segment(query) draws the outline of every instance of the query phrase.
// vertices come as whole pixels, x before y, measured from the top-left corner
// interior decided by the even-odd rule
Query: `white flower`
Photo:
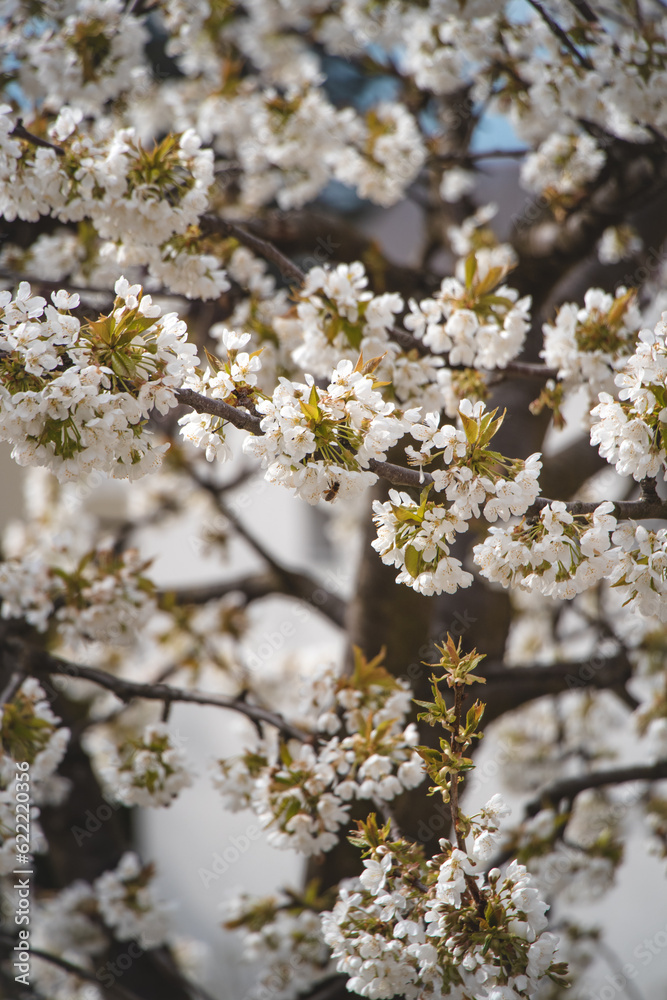
[[[391,854],[385,854],[381,862],[370,859],[363,860],[365,870],[360,876],[360,881],[364,888],[376,897],[384,887],[387,875],[393,864],[393,858]]]

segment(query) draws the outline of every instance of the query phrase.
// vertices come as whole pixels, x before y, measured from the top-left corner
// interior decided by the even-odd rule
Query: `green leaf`
[[[467,289],[470,290],[477,270],[477,262],[475,253],[473,252],[466,257],[465,266],[465,284]]]
[[[505,269],[499,266],[490,268],[487,274],[478,284],[475,290],[478,296],[484,295],[496,286],[502,277]]]
[[[470,444],[474,444],[476,442],[479,432],[479,425],[476,419],[469,417],[459,410],[459,414],[467,440]]]
[[[421,562],[421,554],[413,545],[408,545],[405,549],[404,557],[405,567],[407,571],[413,579],[419,575]]]

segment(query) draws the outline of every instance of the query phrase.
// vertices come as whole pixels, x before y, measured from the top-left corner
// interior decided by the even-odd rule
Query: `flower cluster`
[[[423,490],[419,504],[404,493],[391,490],[388,502],[373,501],[374,520],[378,528],[378,538],[372,543],[386,565],[395,565],[400,571],[397,580],[424,594],[451,593],[472,583],[472,575],[463,570],[461,562],[449,554],[457,533],[466,531],[470,517],[479,517],[482,504],[485,519],[493,521],[524,513],[537,497],[541,463],[538,453],[525,460],[511,461],[490,450],[488,445],[502,423],[502,417],[496,419],[496,411],[486,414],[483,402],[472,405],[468,399],[460,404],[458,414],[461,427],[449,425],[439,426],[439,414],[428,413],[423,421],[413,423],[409,431],[421,445],[420,452],[409,446],[406,450],[409,462],[421,466],[441,457],[446,468],[432,470],[434,491],[445,493],[449,506],[429,497],[430,486]]]
[[[267,989],[279,1000],[297,995],[333,971],[329,958],[329,951],[323,940],[319,912],[321,903],[310,885],[302,896],[291,892],[285,897],[265,897],[258,901],[244,895],[230,900],[226,928],[243,931],[243,960],[260,971],[249,994],[250,1000],[261,1000]]]
[[[586,590],[610,574],[616,565],[611,536],[616,527],[616,519],[611,513],[614,505],[608,501],[599,505],[592,515],[571,515],[562,501],[556,501],[543,507],[537,519],[506,527],[492,527],[485,541],[474,548],[474,559],[483,576],[504,586],[517,586],[546,595],[564,599]]]
[[[347,974],[349,991],[378,1000],[403,994],[411,1000],[427,995],[453,996],[466,1000],[516,1000],[534,996],[541,977],[556,976],[564,970],[553,961],[557,938],[545,933],[547,908],[524,867],[514,860],[503,873],[494,867],[485,876],[483,861],[489,858],[498,839],[497,816],[506,811],[496,795],[470,827],[475,844],[470,853],[442,839],[441,852],[428,862],[404,841],[383,842],[367,851],[371,855],[359,880],[344,884],[332,912],[323,914],[323,933],[339,971]]]
[[[59,726],[61,720],[52,712],[43,689],[35,678],[29,676],[12,699],[3,706],[0,721],[0,734],[2,754],[0,768],[0,781],[4,787],[15,778],[15,766],[17,762],[27,762],[30,766],[30,779],[33,784],[44,783],[53,775],[65,754],[70,736],[69,729]]]
[[[170,914],[173,907],[157,900],[152,882],[155,873],[151,864],[143,866],[135,853],[126,852],[115,870],[106,872],[95,881],[94,888],[98,908],[104,922],[112,931],[115,938],[120,941],[135,939],[144,950],[155,948],[168,941]]]
[[[44,690],[34,677],[29,677],[24,680],[19,689],[0,709],[0,875],[9,874],[17,868],[17,860],[29,848],[31,853],[42,853],[47,847],[40,824],[38,804],[59,805],[69,790],[70,785],[67,779],[55,773],[65,754],[70,737],[70,730],[58,724],[62,721],[52,712]],[[24,819],[17,810],[17,802],[26,802]],[[25,834],[30,816],[30,845]]]
[[[102,470],[116,478],[135,478],[155,468],[166,446],[154,446],[144,424],[154,408],[164,414],[178,402],[174,391],[194,369],[197,349],[187,341],[187,327],[174,312],[161,316],[161,310],[141,289],[122,278],[116,282],[114,310],[108,315],[82,324],[70,311],[79,304],[78,296],[61,291],[52,294],[52,306],[39,296],[32,296],[29,284],[22,282],[14,299],[9,292],[0,292],[0,437],[13,443],[13,457],[20,465],[48,465],[60,479],[75,478],[83,473]]]
[[[29,550],[23,558],[8,560],[0,565],[0,597],[2,601],[2,618],[23,618],[42,632],[52,625],[62,642],[99,641],[121,645],[130,641],[138,629],[140,621],[154,608],[153,585],[143,574],[148,564],[140,558],[137,550],[127,549],[118,556],[105,545],[100,545],[72,565],[59,561],[57,551],[49,553],[51,558]]]
[[[149,273],[169,286],[172,292],[199,298],[216,298],[230,285],[215,256],[202,250],[197,223],[208,205],[208,191],[213,182],[213,151],[201,149],[201,140],[191,128],[179,135],[169,134],[151,149],[143,148],[131,127],[93,138],[78,130],[76,117],[66,107],[53,125],[54,138],[64,141],[62,157],[53,150],[12,138],[7,104],[0,108],[0,210],[7,219],[19,218],[35,221],[42,215],[51,215],[63,222],[90,220],[107,253],[115,257],[118,264],[128,267],[136,265],[148,266]]]
[[[248,344],[251,338],[249,333],[239,334],[224,327],[220,334],[220,338],[227,352],[226,362],[219,361],[209,354],[209,360],[215,367],[208,369],[203,375],[193,374],[187,379],[185,386],[213,399],[220,399],[234,406],[252,404],[256,389],[258,373],[261,367],[260,350],[250,354],[240,349]],[[191,412],[179,419],[182,437],[197,447],[205,449],[206,457],[209,461],[228,458],[232,454],[224,438],[224,419],[205,413]]]
[[[633,292],[620,287],[614,297],[598,289],[590,289],[585,293],[583,309],[572,303],[561,305],[553,324],[543,324],[544,347],[540,354],[547,366],[557,368],[557,376],[565,392],[570,393],[582,386],[586,387],[589,403],[585,411],[586,419],[599,391],[614,393],[614,375],[627,360],[634,347],[641,320]]]
[[[126,853],[115,870],[106,872],[92,884],[78,880],[35,906],[32,922],[33,947],[63,958],[83,970],[95,972],[100,983],[106,987],[115,977],[108,972],[113,966],[100,965],[100,958],[112,946],[112,937],[119,941],[136,940],[145,951],[167,942],[170,907],[156,900],[152,884],[153,872],[151,865],[142,867],[136,854]],[[95,1000],[104,994],[87,986],[81,990],[81,980],[51,963],[33,956],[33,969],[36,983],[52,1000]]]
[[[436,354],[447,354],[449,365],[473,366],[488,369],[503,368],[521,351],[530,322],[529,313],[531,302],[529,295],[519,299],[517,291],[502,283],[512,265],[501,248],[475,250],[457,264],[455,277],[444,279],[437,296],[418,302],[410,301],[410,312],[405,319],[405,325]]]
[[[304,62],[291,64],[284,51],[275,63],[277,79],[274,86],[264,86],[257,76],[231,77],[224,93],[208,94],[196,113],[196,127],[203,138],[242,167],[239,200],[246,212],[275,199],[281,209],[297,208],[316,197],[332,178],[356,189],[359,196],[385,206],[398,202],[425,162],[426,150],[418,123],[403,103],[387,100],[379,101],[363,114],[350,107],[336,109],[320,84],[323,78],[319,72]],[[262,49],[261,61],[266,62],[270,41]]]
[[[409,184],[416,178],[426,158],[426,150],[416,121],[404,105],[394,102],[381,102],[369,111],[363,119],[355,119],[348,128],[347,145],[338,156],[335,168],[335,175],[337,179],[356,188],[360,197],[367,198],[380,205],[389,206],[400,200]]]
[[[622,845],[618,836],[618,824],[625,811],[620,802],[605,801],[598,790],[590,790],[577,796],[573,809],[566,822],[566,837],[563,827],[563,816],[550,809],[545,809],[523,822],[518,832],[517,843],[520,855],[540,888],[565,900],[575,901],[585,894],[587,898],[597,898],[606,892],[613,883],[615,872],[622,858]]]
[[[182,234],[197,221],[207,206],[207,192],[213,181],[213,159],[211,150],[202,150],[200,138],[191,129],[179,136],[169,135],[150,151],[137,142],[133,129],[118,130],[98,145],[86,135],[76,133],[76,120],[67,119],[65,155],[58,157],[53,149],[32,146],[21,140],[11,138],[10,122],[5,119],[2,166],[3,196],[2,210],[8,219],[19,218],[35,221],[42,215],[50,214],[64,222],[90,218],[101,238],[112,240],[131,239],[144,246],[160,246],[175,234]],[[55,134],[63,134],[59,118],[54,125]],[[5,117],[12,109],[2,104],[0,114]]]
[[[403,307],[403,299],[398,293],[375,296],[368,288],[368,278],[363,265],[357,261],[349,265],[341,264],[332,270],[317,265],[309,271],[300,290],[296,307],[290,315],[276,319],[274,327],[296,364],[320,377],[328,374],[341,358],[357,356],[361,350],[368,356],[373,356],[387,349],[387,332]]]
[[[357,651],[355,671],[351,678],[336,678],[327,674],[325,689],[317,692],[318,723],[314,742],[259,740],[257,746],[240,757],[220,762],[220,768],[214,779],[232,809],[251,807],[270,831],[268,841],[279,848],[294,848],[306,854],[313,854],[332,849],[338,843],[341,828],[348,823],[350,804],[356,799],[380,803],[390,801],[404,790],[416,787],[424,778],[422,765],[413,748],[417,740],[416,726],[404,724],[410,701],[409,688],[391,677],[379,664],[379,657],[367,663]]]
[[[310,75],[311,79],[290,82],[281,92],[275,87],[262,88],[257,78],[247,78],[235,88],[227,87],[227,93],[209,95],[198,110],[197,127],[203,137],[231,159],[239,161],[242,167],[240,201],[246,211],[275,200],[281,209],[297,208],[315,197],[332,177],[336,155],[344,143],[347,123],[356,118],[351,109],[338,112]]]
[[[99,958],[109,946],[109,937],[99,920],[97,903],[93,886],[83,881],[77,880],[52,897],[38,903],[35,907],[32,923],[33,947],[53,955],[65,957],[79,967],[91,972],[99,965]],[[31,972],[40,991],[56,1000],[101,1000],[103,993],[96,986],[89,992],[80,979],[50,962],[33,956]]]
[[[375,815],[358,824],[358,833],[350,840],[365,851],[364,871],[358,880],[342,886],[332,912],[323,914],[323,932],[339,971],[349,974],[348,990],[378,1000],[404,994],[410,1000],[427,995],[451,996],[466,1000],[517,1000],[534,996],[542,977],[558,978],[566,970],[552,961],[558,939],[544,933],[547,907],[523,866],[512,860],[504,874],[495,866],[485,871],[500,842],[500,821],[509,811],[497,794],[474,817],[460,814],[458,788],[461,774],[473,766],[469,755],[484,709],[477,700],[464,715],[463,701],[466,688],[485,679],[474,672],[483,658],[474,650],[464,656],[448,635],[430,682],[434,700],[418,702],[426,709],[419,718],[446,731],[438,746],[419,746],[419,752],[432,783],[430,794],[439,794],[450,807],[455,842],[440,840],[441,853],[427,861],[419,844],[392,836],[391,820],[379,829]],[[454,698],[446,701],[439,687],[445,682]]]
[[[616,560],[611,579],[613,585],[618,587],[625,599],[625,604],[645,617],[655,616],[662,622],[667,621],[667,529],[652,530],[630,521],[619,526],[614,532],[612,538],[617,547],[611,551]]]
[[[619,402],[606,392],[599,393],[600,402],[591,412],[597,419],[591,429],[591,443],[599,446],[600,455],[613,464],[621,475],[631,475],[638,481],[648,477],[656,477],[660,471],[667,480],[665,460],[667,453],[667,314],[664,314],[654,330],[641,330],[634,353],[626,360],[622,371],[616,375],[615,382],[618,389]]]
[[[59,109],[71,102],[77,108],[91,114],[99,113],[107,101],[116,98],[133,85],[143,64],[143,49],[150,36],[141,18],[127,12],[120,0],[84,0],[76,5],[50,5],[42,14],[41,30],[17,32],[13,40],[14,57],[19,57],[19,84],[25,94],[32,98],[45,94],[45,108]]]
[[[168,806],[183,788],[191,786],[193,779],[192,770],[185,754],[163,722],[146,726],[141,736],[127,739],[118,749],[112,745],[107,747],[108,760],[102,768],[102,779],[107,789],[107,795],[125,806],[136,805],[150,807]]]
[[[378,536],[371,544],[381,556],[383,563],[394,566],[400,570],[395,582],[404,583],[423,594],[454,593],[457,589],[470,586],[473,581],[472,575],[464,570],[460,561],[449,554],[457,532],[467,531],[468,525],[454,505],[449,509],[428,497],[428,490],[423,491],[419,505],[406,493],[390,490],[388,502],[373,501],[374,521],[378,529]]]
[[[528,189],[544,195],[553,203],[567,204],[567,200],[562,196],[574,196],[579,194],[580,190],[597,177],[605,163],[606,155],[593,138],[587,134],[569,135],[555,133],[542,143],[536,152],[528,155],[522,164],[521,179],[524,186]]]
[[[625,224],[609,227],[604,231],[597,245],[597,252],[598,258],[602,264],[616,264],[623,260],[633,259],[643,248],[644,243],[634,226]]]
[[[379,359],[364,363],[361,356],[355,367],[347,360],[338,364],[326,389],[317,388],[311,376],[306,376],[306,385],[282,378],[271,399],[260,400],[255,407],[263,416],[260,424],[263,434],[244,439],[244,451],[261,459],[268,482],[279,482],[310,503],[357,495],[376,480],[376,474],[368,470],[370,459],[385,460],[387,451],[406,433],[418,413],[414,410],[402,413],[383,399],[372,376]]]
[[[419,453],[411,447],[405,448],[409,463],[422,467],[440,456],[446,466],[445,470],[435,469],[431,473],[435,491],[444,492],[453,509],[461,518],[479,517],[482,504],[485,519],[492,522],[500,518],[506,522],[510,516],[524,513],[537,497],[539,488],[538,479],[541,468],[540,456],[537,452],[525,460],[510,460],[489,448],[489,444],[502,425],[504,416],[496,417],[497,410],[486,412],[483,400],[473,404],[468,400],[462,400],[458,409],[459,429],[449,425],[439,426],[439,414],[427,414],[425,420],[411,425],[410,434],[422,444]]]

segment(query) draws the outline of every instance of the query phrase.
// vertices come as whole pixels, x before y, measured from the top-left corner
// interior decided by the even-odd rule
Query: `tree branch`
[[[552,32],[571,53],[583,68],[590,70],[594,68],[590,60],[581,53],[579,51],[567,34],[553,19],[537,0],[528,0],[529,4],[537,11]]]
[[[312,742],[312,736],[292,725],[280,714],[232,697],[177,688],[164,684],[151,684],[135,682],[119,678],[99,669],[67,662],[44,651],[33,649],[31,652],[40,672],[88,680],[112,692],[125,703],[135,698],[140,698],[165,702],[184,702],[219,707],[238,712],[255,722],[265,722],[273,726],[288,736],[303,742]]]
[[[532,700],[549,695],[555,696],[568,691],[589,688],[614,691],[633,711],[640,704],[625,688],[632,675],[632,666],[623,650],[615,655],[602,658],[591,657],[585,660],[564,662],[547,665],[533,665],[509,667],[500,662],[485,663],[481,669],[487,683],[479,689],[472,687],[468,693],[470,698],[481,697],[486,703],[484,719],[486,726],[496,718]]]
[[[549,379],[556,379],[558,376],[558,370],[540,363],[536,363],[517,361],[510,361],[504,368],[491,371],[491,375],[495,380],[500,381],[505,373],[511,374],[523,379],[539,379],[545,381]]]
[[[289,580],[289,588],[276,572],[254,574],[220,583],[175,590],[164,590],[158,593],[158,598],[166,602],[173,600],[176,605],[199,605],[221,598],[231,593],[240,593],[245,599],[246,604],[269,597],[283,595],[302,601],[316,610],[338,627],[344,628],[347,604],[344,600],[305,574],[291,570],[287,572]]]
[[[49,141],[39,137],[31,133],[24,127],[22,118],[17,118],[16,124],[10,134],[10,135],[28,142],[32,145],[53,150],[59,156],[65,156],[65,150],[57,145]]]
[[[201,216],[200,227],[203,233],[217,233],[221,235],[233,237],[263,258],[275,264],[286,279],[293,284],[302,285],[307,275],[292,261],[288,258],[273,244],[255,235],[236,223],[222,219],[210,213]]]
[[[228,508],[223,501],[220,488],[202,476],[193,468],[189,468],[189,472],[197,484],[211,495],[218,509],[225,519],[229,521],[235,530],[267,564],[272,571],[274,580],[273,593],[277,592],[300,599],[317,607],[323,614],[340,627],[344,627],[346,603],[305,573],[290,569],[280,563]]]
[[[265,597],[275,595],[277,582],[271,574],[262,573],[260,574],[251,574],[238,578],[216,583],[179,589],[165,589],[158,592],[157,596],[159,601],[173,602],[178,605],[200,605],[226,596],[231,593],[238,592],[244,597],[247,604]]]
[[[653,519],[667,519],[667,502],[659,498],[653,499],[647,497],[632,501],[612,501],[614,505],[614,516],[620,519],[632,519],[636,520]],[[585,502],[581,501],[570,501],[565,503],[567,511],[575,516],[593,513],[602,501]],[[538,511],[555,501],[540,496],[528,511],[526,516],[530,516],[534,511]]]
[[[211,399],[188,389],[176,390],[179,400],[199,412],[208,412],[218,416],[241,428],[256,434],[262,433],[259,418],[227,404],[220,400]],[[420,489],[433,483],[433,477],[427,472],[410,469],[387,462],[369,458],[368,468],[381,478],[396,486],[405,486]],[[667,502],[653,496],[646,495],[636,501],[614,501],[614,514],[621,519],[667,519]],[[566,510],[575,516],[593,513],[602,501],[595,502],[566,501]],[[551,498],[539,497],[527,512],[527,517],[554,502]],[[539,369],[543,366],[527,366]]]
[[[472,163],[487,159],[514,158],[522,157],[530,150],[528,146],[520,149],[506,149],[500,148],[477,152],[445,153],[436,156],[436,160],[455,163]]]
[[[635,781],[655,781],[667,778],[667,760],[659,760],[651,765],[637,765],[593,772],[576,777],[560,780],[545,788],[524,807],[527,818],[534,816],[543,809],[551,807],[557,808],[559,803],[565,798],[570,804],[578,794],[585,790],[612,784],[620,784]]]
[[[600,21],[597,15],[585,0],[569,0],[570,4],[575,7],[584,19],[592,23]]]
[[[207,397],[187,388],[176,389],[176,395],[180,402],[189,406],[197,412],[202,413],[208,413],[227,421],[237,427],[248,431],[254,434],[260,434],[260,418],[253,415],[244,410],[230,405],[221,400]]]

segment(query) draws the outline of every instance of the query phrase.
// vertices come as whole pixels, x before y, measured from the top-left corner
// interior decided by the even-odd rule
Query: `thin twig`
[[[567,34],[553,19],[538,0],[528,0],[529,4],[537,11],[552,32],[573,55],[583,68],[590,70],[594,68],[590,60],[579,51]]]
[[[65,150],[53,143],[45,139],[38,137],[31,133],[24,127],[22,118],[18,118],[14,127],[10,135],[14,136],[36,146],[51,149],[59,156],[65,156]]]
[[[226,505],[222,499],[221,492],[216,484],[199,473],[196,468],[191,466],[187,469],[191,477],[197,485],[211,496],[218,510],[234,529],[247,543],[264,562],[284,581],[290,582],[293,575],[289,570],[278,562],[265,547],[245,526]]]
[[[227,580],[221,582],[182,588],[181,589],[167,588],[157,592],[158,603],[169,606],[172,602],[178,606],[185,605],[201,605],[221,598],[233,593],[239,593],[245,598],[245,605],[275,594],[275,583],[270,575],[266,573],[257,573]]]
[[[219,511],[234,529],[270,568],[282,586],[281,592],[312,604],[334,623],[343,628],[345,618],[345,603],[325,587],[304,573],[290,569],[280,563],[228,508],[222,498],[219,487],[202,476],[193,468],[189,468],[189,473],[197,484],[211,495]],[[318,599],[314,599],[317,593]]]
[[[467,853],[465,834],[461,828],[458,791],[459,782],[461,777],[459,770],[450,771],[449,794],[451,814],[457,846],[463,853]],[[450,738],[451,753],[454,759],[460,758],[465,748],[465,736],[462,743],[459,739],[462,727],[462,714],[464,693],[462,684],[454,684],[454,725]],[[463,877],[471,898],[482,916],[484,907],[478,885],[471,875],[466,872]]]
[[[211,213],[207,213],[201,217],[200,225],[202,232],[213,232],[225,236],[232,236],[265,259],[275,264],[284,276],[290,283],[302,285],[305,280],[306,274],[292,261],[281,252],[273,243],[256,236],[237,223],[221,219]]]
[[[265,722],[273,726],[288,736],[303,742],[311,742],[312,737],[291,724],[280,714],[232,697],[177,688],[164,684],[139,683],[119,678],[99,669],[71,663],[39,651],[41,669],[46,673],[74,677],[91,681],[112,692],[126,703],[134,698],[141,698],[149,700],[192,703],[230,709],[246,716],[254,722]]]

